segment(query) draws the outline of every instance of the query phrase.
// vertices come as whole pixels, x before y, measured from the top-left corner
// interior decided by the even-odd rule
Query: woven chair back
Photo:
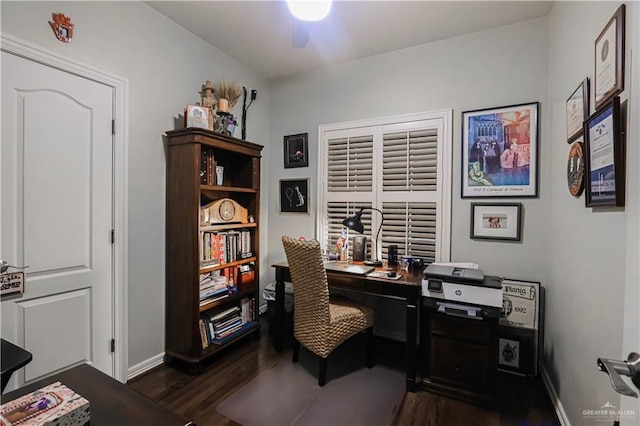
[[[329,305],[329,293],[326,273],[319,242],[314,240],[301,240],[283,235],[282,240],[289,267],[293,284],[294,310],[294,336],[303,344],[311,339],[314,340],[318,339],[323,340],[328,339],[330,318]]]

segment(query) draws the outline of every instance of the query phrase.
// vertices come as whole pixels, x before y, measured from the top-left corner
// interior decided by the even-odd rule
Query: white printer
[[[450,265],[430,264],[424,271],[424,276],[422,282],[422,296],[432,299],[432,305],[437,305],[439,311],[450,313],[459,310],[458,315],[474,317],[489,316],[494,317],[499,316],[503,301],[502,286],[502,279],[494,276],[485,276],[483,270],[461,267]],[[486,309],[482,310],[478,307],[488,307],[497,309]],[[462,304],[470,304],[475,306],[466,306]]]

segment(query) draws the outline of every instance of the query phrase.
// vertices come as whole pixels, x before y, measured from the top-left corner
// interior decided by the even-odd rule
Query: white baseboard
[[[540,366],[540,373],[544,384],[553,405],[558,418],[562,426],[570,426],[571,424],[567,417],[566,413],[564,409],[557,393],[544,366]]]
[[[133,366],[128,369],[128,374],[127,381],[131,380],[136,377],[164,363],[164,352],[157,355]]]

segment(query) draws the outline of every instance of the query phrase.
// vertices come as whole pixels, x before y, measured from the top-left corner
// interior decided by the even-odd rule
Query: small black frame
[[[306,133],[284,136],[284,168],[308,167],[308,134]]]
[[[302,179],[280,179],[280,213],[300,213],[309,214],[309,178],[304,178]]]

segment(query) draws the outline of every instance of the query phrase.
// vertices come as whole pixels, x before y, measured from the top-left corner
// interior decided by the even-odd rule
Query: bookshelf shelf
[[[215,225],[200,226],[200,231],[220,231],[236,229],[253,228],[257,227],[257,223],[247,223],[245,224],[237,224]]]
[[[167,132],[166,229],[165,338],[165,363],[170,366],[187,367],[188,372],[201,372],[202,362],[219,350],[235,343],[250,334],[259,335],[257,304],[259,297],[260,166],[262,146],[251,142],[224,136],[202,129],[182,129]],[[242,207],[254,221],[250,223],[230,223],[200,226],[200,208],[222,198],[231,198]],[[219,293],[232,282],[237,291],[227,296],[200,304],[200,298]],[[225,330],[222,323],[214,324],[214,318],[226,312],[234,312]],[[222,176],[215,176],[217,165],[223,169]],[[202,334],[202,325],[207,325],[208,338]],[[201,267],[201,262],[214,265]]]
[[[251,257],[249,258],[237,261],[202,268],[199,270],[201,274],[205,273],[224,269],[250,263],[252,262],[256,262],[257,258],[255,257]]]
[[[228,192],[249,193],[255,193],[258,191],[254,188],[234,187],[223,186],[207,185],[200,185],[202,191],[203,190],[215,192]]]
[[[204,312],[217,307],[229,304],[229,302],[236,300],[236,301],[241,299],[250,295],[256,291],[256,287],[251,287],[244,291],[240,291],[237,293],[229,296],[223,299],[213,301],[209,302],[204,305],[200,306],[199,307],[200,312]]]

